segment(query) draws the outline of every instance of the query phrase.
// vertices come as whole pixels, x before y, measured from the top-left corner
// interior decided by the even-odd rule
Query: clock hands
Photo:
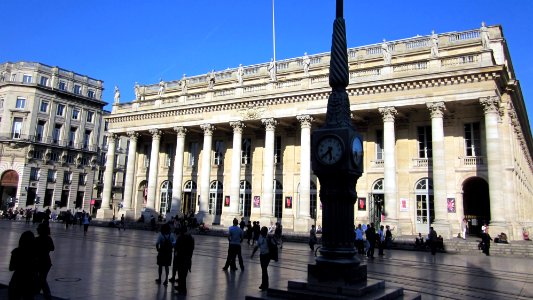
[[[329,157],[329,161],[333,160],[332,159],[332,147],[330,146],[328,146],[328,150],[321,156],[321,159],[323,159],[327,156]]]

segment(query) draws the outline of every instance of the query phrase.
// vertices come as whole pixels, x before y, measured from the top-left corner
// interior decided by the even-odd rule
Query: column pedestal
[[[113,209],[105,208],[101,208],[99,209],[98,209],[96,217],[97,219],[102,220],[112,219],[113,215]]]
[[[310,218],[297,218],[294,223],[294,231],[297,232],[301,232],[308,233],[312,227],[310,226],[315,224],[315,220]]]

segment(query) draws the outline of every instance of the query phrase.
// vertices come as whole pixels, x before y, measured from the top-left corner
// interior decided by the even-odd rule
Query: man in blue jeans
[[[238,220],[235,217],[233,220],[233,226],[229,227],[229,236],[228,234],[229,246],[227,259],[223,270],[226,271],[230,266],[232,271],[237,270],[235,258],[236,260],[236,256],[238,256],[240,266],[242,271],[244,271],[244,266],[241,251],[241,243],[243,239],[243,231],[240,229]]]

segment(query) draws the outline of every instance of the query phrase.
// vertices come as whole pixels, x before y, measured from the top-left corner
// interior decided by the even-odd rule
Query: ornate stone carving
[[[309,115],[300,115],[295,117],[297,118],[297,119],[300,123],[301,128],[311,128],[311,124],[313,120],[313,117]]]
[[[378,109],[379,112],[382,116],[384,122],[394,122],[395,118],[396,114],[397,116],[397,109],[396,111],[395,107],[384,107]]]
[[[204,135],[212,135],[214,130],[215,130],[215,127],[213,125],[209,124],[202,124],[204,125],[200,125],[200,128],[204,131]]]
[[[252,120],[261,118],[262,115],[265,110],[266,112],[266,107],[260,106],[256,106],[253,104],[249,104],[248,107],[240,111],[240,113],[244,120]]]
[[[158,129],[150,129],[149,131],[151,135],[152,133],[152,138],[155,140],[157,140],[161,138],[161,131]]]
[[[277,126],[277,121],[273,118],[266,118],[268,119],[263,119],[261,120],[267,131],[270,130],[275,130],[276,124]]]
[[[187,131],[188,131],[187,128],[186,128],[182,126],[177,126],[173,128],[176,132],[178,137],[183,138],[185,138]]]
[[[243,122],[239,121],[234,121],[229,123],[232,128],[234,133],[241,133],[242,135],[243,129],[245,126],[245,124]]]
[[[133,131],[128,131],[127,134],[131,142],[132,141],[137,141],[139,134],[137,132]]]
[[[427,107],[428,108],[430,112],[431,118],[443,118],[444,112],[446,109],[444,102],[435,102],[431,103],[426,103]]]
[[[485,114],[494,113],[499,114],[499,110],[500,98],[495,96],[490,96],[492,97],[483,97],[479,99],[480,103],[483,107]]]

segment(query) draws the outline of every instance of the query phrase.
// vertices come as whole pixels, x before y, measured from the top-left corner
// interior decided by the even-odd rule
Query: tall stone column
[[[152,129],[148,131],[152,134],[152,142],[150,158],[149,167],[148,184],[147,203],[146,208],[150,210],[155,210],[156,190],[158,171],[158,164],[160,143],[161,135],[161,131],[157,129]]]
[[[263,162],[263,187],[261,203],[261,219],[262,223],[268,226],[273,215],[273,194],[274,166],[274,153],[275,131],[275,126],[277,125],[277,121],[271,117],[267,119],[262,119],[262,123],[264,124],[266,130],[265,135],[265,142]]]
[[[207,220],[209,217],[208,211],[208,207],[210,184],[211,157],[212,147],[212,136],[215,129],[213,125],[209,124],[205,124],[200,126],[204,132],[204,136],[201,165],[200,180],[200,191],[199,210],[197,216],[198,222],[208,222],[212,221],[211,219]]]
[[[231,220],[238,215],[239,211],[240,185],[241,161],[241,156],[242,138],[243,128],[245,127],[244,123],[240,121],[234,122],[229,122],[233,129],[233,141],[231,171],[230,194],[230,205],[229,210],[228,219],[231,218]],[[225,223],[232,224],[227,222]]]
[[[177,134],[176,150],[175,155],[173,172],[172,198],[170,215],[174,216],[181,212],[181,206],[183,182],[184,153],[185,137],[186,137],[187,129],[184,127],[173,127]]]
[[[445,150],[443,122],[443,115],[445,108],[444,102],[426,103],[431,115],[432,125],[432,164],[434,200],[434,206],[435,220],[433,226],[435,230],[445,238],[450,238],[451,231],[449,221],[447,215],[447,203],[446,180],[446,169]]]
[[[398,208],[397,189],[395,145],[395,117],[397,114],[397,110],[393,107],[378,108],[383,118],[384,150],[384,185],[385,203],[386,223],[394,225],[398,223]]]
[[[115,159],[116,144],[116,140],[117,136],[111,133],[107,135],[108,137],[108,151],[106,157],[107,157],[105,166],[104,179],[104,183],[102,199],[101,208],[97,211],[97,216],[99,219],[108,218],[112,216],[112,211],[109,206],[111,202],[113,182],[114,163]]]
[[[489,189],[491,219],[490,226],[490,231],[494,234],[502,232],[509,232],[505,218],[506,212],[506,201],[504,201],[502,189],[504,185],[501,183],[502,177],[502,162],[500,142],[502,142],[499,133],[499,115],[500,101],[499,97],[488,97],[480,98],[480,102],[483,107],[485,116],[485,124],[486,142],[488,169]]]
[[[126,210],[126,214],[131,209],[133,202],[133,196],[132,198],[134,188],[133,185],[135,168],[136,164],[135,165],[136,159],[136,150],[137,146],[138,132],[131,131],[126,134],[128,134],[130,143],[129,144],[127,164],[125,181],[124,186],[124,203],[123,209]]]
[[[310,217],[310,192],[311,170],[311,125],[313,118],[309,115],[301,115],[296,117],[300,123],[301,128],[300,155],[300,174],[298,218],[296,219],[295,226],[295,231],[302,232],[307,232],[310,227],[312,219]]]

